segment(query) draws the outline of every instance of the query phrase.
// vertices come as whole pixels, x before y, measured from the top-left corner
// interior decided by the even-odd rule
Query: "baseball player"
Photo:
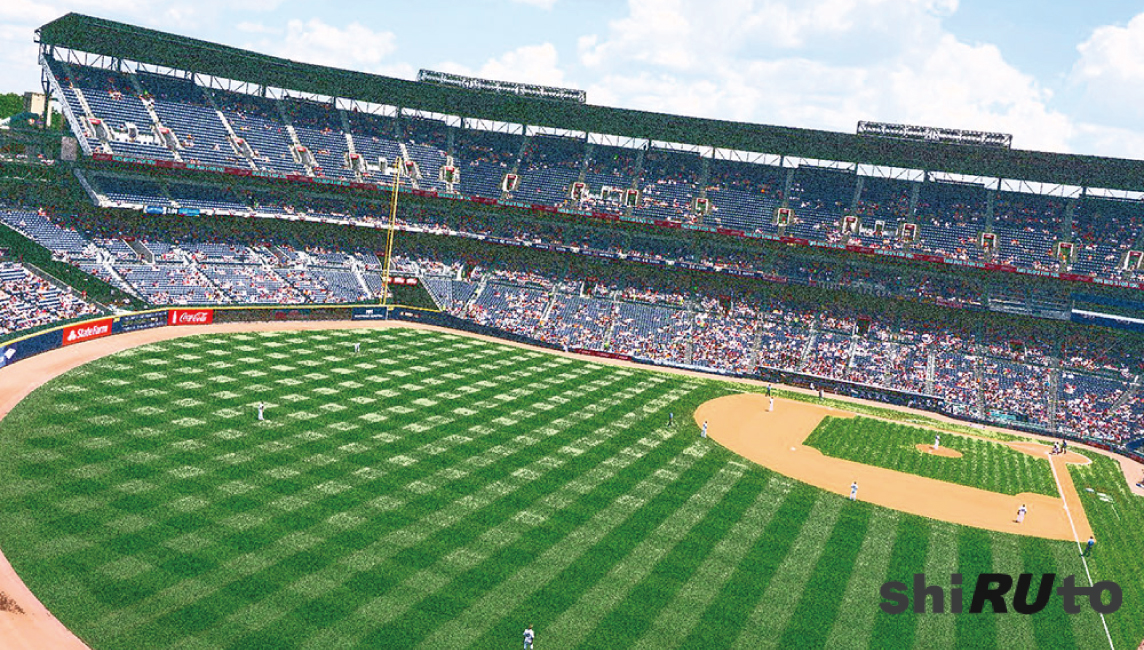
[[[534,642],[535,634],[530,624],[525,630],[523,634],[523,638],[524,642],[523,646],[524,650],[533,650],[534,646]]]
[[[774,408],[774,399],[775,398],[771,397],[769,399],[768,412],[773,412]]]
[[[1086,544],[1084,552],[1083,551],[1082,556],[1086,557],[1090,556],[1092,550],[1095,544],[1095,539],[1091,535]]]
[[[673,412],[669,412],[669,426],[674,426],[674,414]]]
[[[856,501],[857,497],[858,487],[856,480],[852,484],[850,490],[850,497],[849,497],[851,501]]]
[[[704,421],[702,426],[701,437],[703,438],[707,438],[708,426],[708,422]]]
[[[360,352],[361,347],[361,343],[359,342],[355,342],[354,346],[354,350],[355,354],[359,354]]]
[[[935,437],[933,445],[933,450],[936,451],[939,449],[940,445],[940,434],[935,434]]]
[[[264,421],[264,402],[259,402],[257,409],[257,417],[258,421]]]
[[[1023,523],[1023,521],[1027,512],[1026,504],[1022,504],[1017,511],[1016,523]]]

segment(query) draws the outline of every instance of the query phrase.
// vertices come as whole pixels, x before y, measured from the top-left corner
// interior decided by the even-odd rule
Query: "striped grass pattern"
[[[1027,492],[1054,496],[1058,494],[1047,459],[1037,458],[1014,450],[998,442],[948,434],[942,437],[941,446],[961,452],[962,458],[943,457],[919,452],[916,444],[932,445],[935,433],[930,430],[861,417],[849,418],[827,417],[804,442],[826,455],[926,477],[1012,495]]]
[[[396,329],[197,336],[141,347],[88,364],[44,385],[0,424],[0,545],[29,585],[58,617],[94,648],[515,648],[526,625],[534,625],[541,648],[823,647],[876,648],[1000,646],[1012,639],[1057,647],[1097,647],[1103,631],[1093,617],[1063,615],[1057,602],[1043,613],[1015,623],[962,616],[883,615],[877,607],[879,585],[924,570],[934,575],[993,570],[1075,573],[1078,561],[1069,545],[965,529],[843,499],[759,468],[702,439],[689,416],[700,403],[735,391],[735,386],[574,361],[449,334]],[[1121,619],[1115,632],[1126,640],[1139,624]],[[268,419],[255,419],[260,401]]]

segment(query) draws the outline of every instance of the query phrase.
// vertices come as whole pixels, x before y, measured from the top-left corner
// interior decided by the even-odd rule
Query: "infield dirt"
[[[1045,457],[1049,462],[1058,463],[1066,499],[1028,493],[1006,495],[827,456],[803,443],[825,416],[854,417],[852,413],[827,407],[777,398],[773,412],[767,410],[769,398],[758,394],[740,394],[718,398],[700,406],[695,415],[696,423],[707,422],[710,437],[732,451],[758,464],[795,479],[849,497],[852,482],[858,482],[858,499],[897,510],[934,519],[1001,532],[1073,542],[1075,536],[1064,504],[1069,503],[1078,538],[1087,538],[1091,531],[1079,499],[1063,465],[1067,462],[1091,462],[1079,454]],[[1032,444],[1047,452],[1049,448],[1036,443],[1015,443],[1026,453],[1036,452]],[[1016,511],[1023,503],[1029,510],[1024,523],[1016,523]]]
[[[767,414],[760,395],[734,395],[704,404],[696,414],[697,423],[709,419],[712,439],[762,465],[829,491],[848,495],[850,483],[857,478],[860,486],[859,498],[899,510],[993,530],[1058,539],[1073,539],[1063,512],[1063,501],[1040,495],[1007,496],[831,458],[800,444],[826,414],[848,418],[848,412],[790,400],[776,399],[776,412]],[[191,335],[262,331],[410,327],[453,333],[449,329],[398,322],[285,322],[281,323],[240,323],[156,328],[91,341],[48,352],[0,370],[0,419],[41,384],[84,363],[134,347]],[[48,611],[29,590],[0,551],[0,592],[6,595],[11,605],[0,610],[0,650],[68,650],[88,647]],[[1087,536],[1090,529],[1064,463],[1081,461],[1083,455],[1072,453],[1051,457],[1077,524],[1077,535]],[[1144,467],[1108,452],[1121,463],[1126,478],[1136,479]],[[1043,455],[1047,447],[1034,441],[1009,445],[1032,455]],[[1030,511],[1025,523],[1019,526],[1014,522],[1016,510],[1023,498]],[[507,342],[498,338],[465,334],[490,341],[557,354],[548,349]],[[592,357],[591,362],[648,369],[638,364]],[[711,375],[683,370],[666,371],[711,380]],[[741,383],[762,386],[762,382],[741,379]],[[879,403],[871,403],[880,408],[891,408]],[[918,412],[926,417],[945,418]]]

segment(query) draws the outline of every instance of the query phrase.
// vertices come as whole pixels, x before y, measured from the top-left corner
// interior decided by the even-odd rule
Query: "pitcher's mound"
[[[945,447],[940,447],[935,450],[931,444],[923,444],[916,444],[916,449],[921,452],[942,457],[955,458],[961,458],[963,454],[955,450]]]

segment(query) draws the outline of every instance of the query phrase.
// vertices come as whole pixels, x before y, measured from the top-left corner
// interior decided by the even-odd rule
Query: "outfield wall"
[[[399,305],[357,304],[350,305],[179,307],[165,308],[93,318],[10,340],[0,345],[0,368],[47,351],[107,336],[168,325],[190,326],[214,323],[288,321],[403,321],[439,326],[554,350],[638,363],[644,365],[682,369],[721,377],[759,380],[806,388],[819,387],[834,394],[908,407],[940,414],[957,420],[983,424],[1072,440],[1144,463],[1144,454],[1140,450],[1092,438],[1058,432],[1054,433],[1013,421],[1001,424],[956,413],[947,408],[943,399],[916,393],[765,367],[755,374],[733,373],[708,368],[595,350],[563,348],[554,344],[468,321],[443,312]]]

